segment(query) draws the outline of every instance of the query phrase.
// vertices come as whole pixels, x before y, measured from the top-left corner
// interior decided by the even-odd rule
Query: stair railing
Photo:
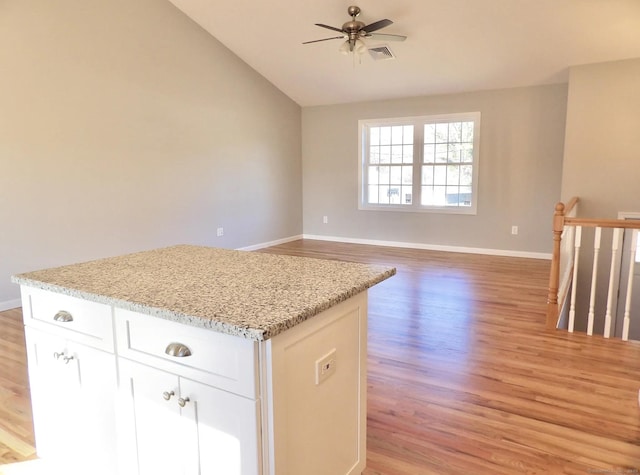
[[[603,335],[606,339],[612,336],[613,314],[621,286],[626,286],[626,293],[622,332],[622,339],[627,340],[629,336],[630,314],[634,272],[634,267],[636,260],[635,252],[640,226],[640,220],[576,218],[578,198],[573,198],[566,207],[563,203],[556,204],[553,221],[553,248],[547,307],[547,327],[557,328],[561,316],[568,306],[568,316],[567,331],[574,332],[576,317],[576,302],[577,294],[585,289],[578,289],[577,281],[584,230],[594,228],[593,260],[591,274],[587,320],[587,335],[593,335],[596,307],[597,286],[599,271],[599,257],[602,244],[602,229],[612,229],[611,250],[611,261],[609,272]],[[630,229],[631,249],[628,262],[622,262],[621,249],[623,234],[626,229]],[[626,282],[619,282],[621,265],[627,265],[629,270]]]

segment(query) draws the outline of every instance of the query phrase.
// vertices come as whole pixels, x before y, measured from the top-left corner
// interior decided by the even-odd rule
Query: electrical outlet
[[[217,237],[222,237],[224,235],[224,231],[223,227],[218,227],[217,230]]]
[[[334,348],[328,353],[319,359],[315,363],[315,384],[318,385],[323,382],[333,374],[335,373],[336,367],[336,349]]]
[[[326,216],[323,216],[323,224],[328,224],[328,216],[324,215]]]
[[[511,228],[511,234],[514,235],[518,235],[518,227],[517,225],[513,225]]]

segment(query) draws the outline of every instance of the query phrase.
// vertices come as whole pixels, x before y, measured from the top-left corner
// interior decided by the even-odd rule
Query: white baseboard
[[[302,239],[309,239],[360,244],[364,244],[380,246],[419,249],[450,252],[491,255],[500,256],[551,260],[552,256],[551,253],[542,253],[508,250],[451,246],[437,245],[418,243],[391,241],[351,238],[331,236],[303,234]]]
[[[235,250],[251,251],[268,247],[286,243],[297,240],[303,239],[303,235],[297,235],[293,236],[259,244],[238,248]]]
[[[3,311],[16,308],[21,307],[21,300],[19,299],[13,299],[15,300],[0,301],[0,311]]]

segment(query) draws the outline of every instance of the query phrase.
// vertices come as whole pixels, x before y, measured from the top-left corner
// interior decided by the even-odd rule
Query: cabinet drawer
[[[93,347],[113,352],[114,346],[112,318],[112,311],[110,306],[44,290],[22,286],[23,317],[25,325],[41,329],[66,338],[86,344]]]
[[[122,309],[114,309],[118,355],[136,361],[205,383],[215,387],[254,399],[258,397],[257,352],[257,342],[243,338],[178,323]],[[179,347],[188,348],[188,355],[182,355],[175,351]]]

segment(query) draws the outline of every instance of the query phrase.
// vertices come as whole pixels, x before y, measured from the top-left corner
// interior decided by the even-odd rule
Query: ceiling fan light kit
[[[336,39],[345,39],[344,43],[339,47],[339,52],[345,55],[351,53],[355,53],[361,55],[367,51],[367,47],[362,38],[379,38],[392,41],[405,41],[407,36],[390,34],[380,34],[375,32],[392,24],[391,20],[385,19],[374,22],[368,25],[355,18],[361,13],[361,9],[357,6],[349,6],[347,12],[352,17],[351,21],[345,22],[340,28],[318,23],[314,25],[327,29],[341,33],[341,36],[337,36],[304,42],[303,44],[307,44],[321,42]]]

